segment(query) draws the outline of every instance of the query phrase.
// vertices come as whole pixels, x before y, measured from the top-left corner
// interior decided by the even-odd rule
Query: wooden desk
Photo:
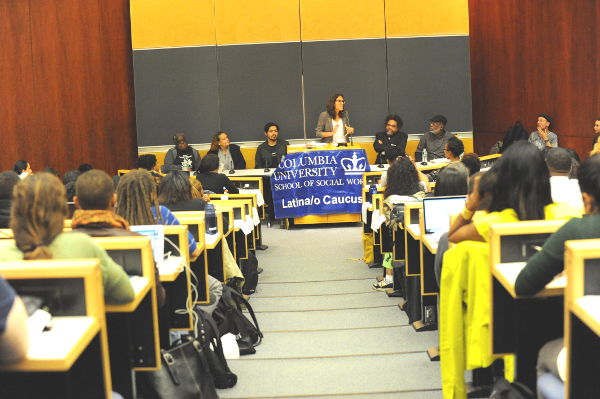
[[[18,364],[0,367],[0,382],[3,397],[18,398],[110,398],[112,390],[104,308],[103,283],[99,260],[60,260],[0,262],[0,272],[20,295],[33,293],[44,298],[49,303],[54,321],[54,327],[32,339],[28,357]],[[55,298],[69,298],[68,302]]]
[[[417,331],[432,331],[437,329],[437,300],[439,289],[435,275],[434,266],[437,249],[437,242],[430,235],[424,234],[424,216],[422,207],[419,211],[419,231],[421,235],[419,242],[420,246],[419,248],[421,293],[421,320],[416,320],[413,324],[413,328]]]
[[[565,344],[567,348],[566,393],[566,398],[586,398],[597,397],[600,389],[600,379],[598,379],[598,361],[600,354],[600,240],[592,240],[570,241],[566,242],[565,260],[568,282],[565,297]]]
[[[210,200],[216,208],[233,209],[233,218],[230,219],[230,222],[233,226],[234,233],[232,238],[227,241],[230,246],[230,249],[233,248],[232,252],[234,255],[235,259],[238,264],[240,259],[247,259],[248,257],[249,244],[251,241],[251,237],[249,237],[241,230],[240,225],[242,223],[246,223],[246,205],[242,202],[230,200]],[[249,232],[248,235],[252,236]]]
[[[159,312],[159,319],[161,335],[161,347],[169,346],[168,329],[190,331],[193,327],[193,320],[191,314],[177,314],[176,310],[186,308],[186,303],[191,309],[192,305],[190,269],[186,268],[185,272],[180,274],[173,282],[162,282],[166,292],[166,305]],[[184,225],[169,225],[164,227],[164,231],[165,237],[170,239],[181,251],[180,255],[184,257],[188,266],[190,263],[188,237],[188,227]],[[165,242],[165,253],[170,251],[174,254],[179,254],[179,252],[167,242]],[[163,334],[165,330],[167,334]]]

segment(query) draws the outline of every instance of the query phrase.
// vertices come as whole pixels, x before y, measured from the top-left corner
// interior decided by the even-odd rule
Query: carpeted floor
[[[439,362],[430,362],[425,350],[437,344],[438,332],[416,332],[408,323],[407,317],[397,307],[399,300],[371,288],[376,276],[381,274],[381,269],[369,269],[362,260],[361,227],[357,224],[340,225],[299,227],[289,230],[263,226],[263,244],[270,246],[266,251],[257,251],[259,266],[263,268],[257,291],[251,298],[250,303],[255,311],[264,339],[256,354],[229,361],[229,366],[238,376],[238,384],[232,389],[219,391],[220,398],[318,398],[433,399],[442,398]]]

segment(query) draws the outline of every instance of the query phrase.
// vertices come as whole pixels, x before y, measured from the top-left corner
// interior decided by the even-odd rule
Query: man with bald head
[[[173,139],[175,146],[168,151],[165,157],[164,164],[167,171],[176,170],[180,170],[190,172],[196,171],[199,166],[201,158],[198,151],[189,146],[186,136],[181,133],[174,136]]]

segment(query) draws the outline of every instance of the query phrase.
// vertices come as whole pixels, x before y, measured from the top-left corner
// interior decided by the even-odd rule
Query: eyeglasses
[[[175,141],[176,144],[187,143],[187,140],[185,139],[179,139]]]
[[[345,101],[343,100],[336,100],[336,102],[343,104],[345,104]]]

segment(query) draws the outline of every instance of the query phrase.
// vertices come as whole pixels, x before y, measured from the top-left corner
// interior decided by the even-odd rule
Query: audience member
[[[143,154],[138,157],[136,164],[139,169],[147,170],[151,175],[157,184],[157,188],[159,187],[162,179],[162,175],[158,172],[160,171],[157,159],[154,154]]]
[[[475,179],[475,187],[461,214],[456,219],[450,228],[448,236],[450,241],[456,243],[468,240],[489,242],[489,227],[491,223],[519,221],[570,218],[578,215],[578,211],[569,206],[564,207],[552,204],[552,200],[550,188],[550,173],[541,153],[534,144],[520,141],[512,145],[484,176],[486,181],[490,184],[491,200],[488,210],[490,214],[480,217],[471,224],[471,219],[475,211],[484,199],[479,189],[479,180]]]
[[[19,175],[20,179],[23,179],[30,174],[33,174],[32,170],[29,163],[27,161],[23,160],[19,160],[14,164],[13,171]]]
[[[436,181],[436,185],[434,191],[434,196],[466,195],[468,190],[468,181],[469,179],[468,170],[461,162],[456,162],[450,164],[443,169],[439,174]]]
[[[333,94],[328,98],[326,105],[326,111],[322,112],[319,117],[316,129],[316,137],[321,138],[321,142],[337,144],[340,143],[346,143],[348,135],[353,134],[354,128],[350,127],[348,112],[345,109],[345,102],[342,94]]]
[[[181,225],[176,217],[165,206],[159,206],[156,186],[149,172],[142,170],[133,170],[122,176],[117,189],[117,200],[116,213],[124,218],[131,225],[153,225],[157,224],[168,225]],[[201,252],[196,243],[191,233],[188,232],[188,242],[191,262],[197,259]]]
[[[181,133],[173,136],[173,141],[176,146],[172,148],[165,154],[164,164],[167,171],[175,170],[179,170],[191,172],[197,169],[200,163],[200,156],[197,150],[189,146],[186,136]]]
[[[66,196],[67,202],[74,202],[74,198],[76,194],[76,181],[72,181],[65,184]]]
[[[423,135],[418,144],[415,156],[417,160],[422,158],[422,153],[425,148],[427,151],[427,159],[423,159],[423,161],[429,161],[438,158],[445,158],[445,146],[449,139],[455,135],[445,129],[448,120],[442,115],[436,115],[430,119],[430,131],[424,134]]]
[[[0,228],[6,229],[9,228],[11,212],[12,201],[13,195],[13,188],[20,180],[19,176],[15,172],[9,171],[4,172],[0,173]]]
[[[568,179],[575,160],[571,158],[567,149],[561,148],[552,148],[548,154],[546,161],[550,174],[551,191],[553,202],[558,203],[566,203],[578,209],[582,209],[583,205],[578,183],[577,179]]]
[[[117,175],[116,175],[111,178],[111,179],[113,182],[114,187],[116,191],[116,189],[120,181],[121,176]]]
[[[592,149],[594,148],[600,136],[600,116],[595,122],[594,126],[594,130],[595,136],[592,143]]]
[[[15,242],[4,247],[0,254],[0,261],[15,260],[55,259],[85,259],[96,258],[100,259],[104,285],[104,293],[106,304],[121,304],[131,302],[134,297],[134,290],[125,271],[110,258],[105,251],[101,248],[86,234],[74,232],[63,233],[64,221],[67,211],[65,196],[65,188],[55,176],[47,173],[42,173],[23,180],[15,186],[10,226],[13,231]]]
[[[116,201],[115,189],[112,180],[105,172],[98,170],[91,170],[82,174],[75,184],[76,188],[76,195],[74,199],[77,209],[73,215],[71,225],[73,231],[84,233],[92,237],[99,237],[140,236],[139,234],[130,230],[128,222],[114,212]],[[165,292],[160,280],[158,269],[156,268],[157,303],[161,308],[165,302]]]
[[[275,123],[266,123],[264,128],[264,132],[267,139],[258,146],[255,158],[255,168],[276,168],[279,164],[284,156],[287,155],[287,148],[289,142],[278,138],[279,126]]]
[[[50,173],[54,175],[58,178],[60,179],[60,175],[54,168],[50,167],[44,167],[43,172],[48,173]]]
[[[246,169],[246,162],[242,154],[239,146],[235,144],[231,144],[227,135],[225,132],[219,131],[213,136],[208,154],[214,154],[223,165],[224,170],[233,170]]]
[[[552,122],[550,117],[545,114],[540,114],[537,120],[537,131],[531,133],[529,137],[529,142],[533,143],[538,149],[542,150],[545,146],[550,147],[558,147],[558,142],[557,135],[549,130],[549,127]]]
[[[226,192],[232,194],[238,194],[239,190],[227,176],[218,172],[219,166],[219,159],[217,155],[211,154],[207,154],[201,161],[196,177],[200,182],[205,190],[209,190],[214,193],[219,194],[223,194]]]
[[[93,169],[92,165],[85,163],[81,164],[80,164],[78,168],[78,171],[82,174],[90,170],[94,170]]]
[[[385,154],[393,148],[398,152],[398,156],[405,156],[405,150],[408,138],[408,135],[400,130],[404,124],[402,120],[397,114],[390,114],[385,119],[385,132],[376,133],[373,146],[377,154],[375,162],[377,164],[383,163],[387,158]]]
[[[18,362],[27,356],[29,348],[29,339],[27,319],[28,319],[28,314],[22,301],[9,284],[0,275],[0,364],[9,364]]]
[[[471,176],[480,171],[481,167],[481,162],[477,154],[470,152],[472,153],[467,153],[463,155],[461,161],[467,168],[469,172],[469,176]]]
[[[453,137],[449,137],[447,142],[445,145],[444,150],[445,158],[449,159],[451,163],[454,162],[460,162],[460,158],[464,151],[464,145],[461,140],[455,136],[451,136]]]
[[[210,202],[210,198],[208,194],[204,194],[204,190],[202,185],[199,180],[196,179],[196,177],[190,176],[189,180],[191,185],[191,194],[192,198],[196,199],[200,198],[205,200],[205,202]]]
[[[385,152],[384,156],[386,159],[389,166],[390,166],[401,156],[401,152],[399,148],[398,147],[390,146],[390,148],[386,151]],[[386,170],[387,171],[383,171],[378,185],[380,187],[386,187],[387,183],[387,175],[388,171]]]
[[[78,179],[81,174],[81,172],[74,170],[75,171],[70,171],[65,173],[63,176],[62,181],[64,185],[65,185],[70,182],[74,182]]]
[[[190,180],[187,175],[179,171],[171,171],[163,178],[159,189],[159,194],[158,198],[160,205],[167,207],[171,212],[182,211],[204,211],[206,203],[205,199],[199,198],[196,199],[192,198],[192,186]]]
[[[420,172],[416,166],[414,160],[408,157],[400,157],[388,168],[387,183],[384,193],[384,208],[393,209],[395,204],[402,204],[406,202],[415,202],[424,197],[425,193],[431,190],[427,177]],[[380,291],[384,291],[393,287],[393,270],[391,254],[385,254],[383,262],[386,272],[384,279],[377,283],[373,284],[373,289]],[[390,224],[389,214],[386,214],[386,223]]]

